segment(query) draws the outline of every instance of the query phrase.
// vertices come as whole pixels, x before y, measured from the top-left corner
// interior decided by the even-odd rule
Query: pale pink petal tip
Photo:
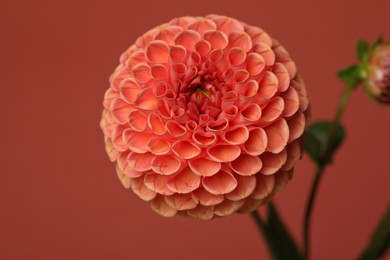
[[[105,149],[111,161],[116,163],[116,170],[119,180],[125,188],[130,189],[143,200],[148,201],[152,209],[162,216],[184,216],[206,220],[229,215],[235,212],[248,213],[266,203],[290,181],[295,165],[302,156],[302,136],[310,118],[310,106],[304,81],[297,72],[296,63],[285,48],[262,29],[226,16],[212,14],[205,17],[179,17],[146,32],[120,55],[119,64],[109,78],[109,85],[103,97],[103,111],[100,123],[104,136]]]

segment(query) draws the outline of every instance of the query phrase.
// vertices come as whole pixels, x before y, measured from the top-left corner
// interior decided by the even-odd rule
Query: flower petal
[[[228,37],[223,32],[216,30],[212,30],[214,31],[209,31],[204,34],[204,39],[210,43],[212,49],[221,49],[221,50],[225,49],[228,44]]]
[[[195,208],[198,204],[198,201],[194,199],[194,197],[190,194],[174,194],[170,196],[166,196],[165,199],[166,203],[171,207],[177,210],[187,210]]]
[[[241,151],[239,147],[231,145],[217,145],[208,149],[207,152],[210,158],[218,162],[229,162],[234,160],[240,155]]]
[[[287,153],[285,149],[280,152],[281,153],[275,154],[266,152],[261,155],[261,159],[263,163],[263,166],[260,172],[265,175],[269,175],[273,174],[279,170],[285,163],[287,159]]]
[[[225,195],[226,198],[232,201],[237,201],[242,200],[246,198],[252,194],[255,189],[256,185],[256,177],[254,176],[240,176],[238,175],[234,177],[237,179],[238,183],[237,187],[231,192]]]
[[[268,144],[267,136],[265,132],[262,128],[254,128],[249,132],[249,136],[248,140],[244,143],[244,150],[249,154],[253,156],[257,156],[263,153],[265,150]]]
[[[260,174],[256,175],[256,177],[257,182],[256,183],[256,187],[254,191],[251,196],[253,198],[257,200],[263,199],[270,195],[270,194],[274,192],[275,182],[275,176],[273,175],[269,175]]]
[[[149,147],[150,152],[156,155],[162,155],[167,154],[170,150],[170,143],[165,140],[158,137],[153,137],[155,138],[151,138],[148,145]]]
[[[173,156],[167,155],[162,155],[160,156],[156,156],[152,159],[151,163],[151,167],[153,171],[159,174],[164,175],[171,175],[179,170],[181,165],[181,161],[177,159]]]
[[[190,160],[189,159],[188,164],[189,166],[194,173],[201,176],[211,176],[217,173],[221,168],[221,163],[202,157],[199,158]]]
[[[132,189],[134,193],[140,197],[142,199],[146,201],[149,201],[155,198],[157,194],[156,192],[146,187],[144,183],[145,177],[146,176],[142,176],[138,178],[131,178],[131,180],[130,184]]]
[[[148,145],[150,137],[150,135],[149,134],[136,132],[129,129],[128,129],[123,132],[123,141],[128,145],[129,149],[137,153],[144,153],[148,151]]]
[[[157,40],[150,42],[150,43],[146,49],[146,56],[149,61],[153,63],[164,63],[168,62],[169,53],[169,49],[168,44],[163,41],[159,40]]]
[[[268,147],[267,145],[266,151],[273,153],[278,153],[282,151],[286,146],[289,139],[289,128],[285,120],[284,119],[280,119],[264,129],[267,135],[268,143]]]
[[[201,38],[198,32],[197,32],[193,30],[186,30],[178,34],[175,40],[175,44],[184,46],[187,50],[193,50],[194,48],[194,46]]]
[[[138,110],[133,110],[129,115],[128,121],[131,128],[136,131],[139,132],[143,132],[146,128],[147,124],[147,120],[146,116],[142,111]]]
[[[230,215],[238,210],[244,203],[244,201],[236,201],[224,200],[222,203],[217,205],[214,210],[214,214],[218,216],[225,216]]]
[[[144,179],[144,183],[147,188],[159,194],[164,195],[172,195],[174,192],[168,188],[167,184],[170,176],[162,175],[157,174],[152,172],[145,175]]]
[[[232,191],[237,187],[238,183],[237,181],[232,174],[221,170],[216,174],[212,176],[207,177],[203,177],[202,182],[203,187],[209,192],[213,194],[224,194],[228,193]]]
[[[201,150],[199,147],[192,143],[184,140],[180,141],[176,141],[172,146],[172,150],[179,158],[184,159],[190,159],[195,157],[199,155],[201,151]]]
[[[154,211],[162,216],[167,217],[172,217],[176,215],[177,214],[177,210],[169,206],[166,202],[163,196],[156,196],[151,202],[150,200],[150,205],[151,207]]]
[[[198,202],[202,205],[207,206],[212,206],[216,205],[220,203],[224,200],[224,196],[220,194],[218,194],[218,195],[210,193],[202,187],[199,187],[199,188],[194,191],[193,191],[192,195],[200,201]]]
[[[189,193],[193,191],[199,187],[201,179],[201,177],[197,175],[188,167],[186,167],[186,168],[176,175],[170,178],[168,183],[168,187],[173,191],[177,193],[184,194]]]
[[[228,131],[224,133],[222,137],[228,144],[233,145],[241,144],[247,141],[249,137],[249,132],[247,128],[247,127],[241,125],[237,125],[235,126],[230,128]]]
[[[241,154],[237,159],[231,162],[231,168],[238,174],[244,176],[248,176],[253,175],[257,173],[261,170],[263,164],[261,160],[258,156],[253,156],[246,154]]]

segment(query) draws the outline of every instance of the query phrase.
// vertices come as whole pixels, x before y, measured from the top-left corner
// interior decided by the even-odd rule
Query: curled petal
[[[209,19],[202,18],[192,23],[188,26],[188,30],[189,29],[199,32],[200,34],[204,34],[206,31],[213,30],[217,27],[216,26],[215,22]]]
[[[187,215],[193,218],[205,220],[209,220],[213,218],[214,217],[214,213],[212,208],[199,205],[195,208],[187,211]]]
[[[241,151],[239,147],[231,145],[217,145],[208,149],[207,152],[210,158],[218,162],[229,162],[234,160],[240,155]]]
[[[233,91],[229,91],[229,92],[225,94],[222,98],[222,102],[221,107],[223,109],[231,107],[235,102],[237,99],[237,93]]]
[[[117,161],[117,165],[120,171],[124,174],[131,178],[136,178],[143,175],[145,173],[136,170],[129,165],[128,162],[128,154],[126,153],[121,153],[118,157]]]
[[[149,201],[155,198],[157,194],[156,192],[146,187],[144,183],[145,177],[146,176],[142,176],[138,178],[131,178],[131,180],[130,184],[132,189],[134,193],[140,197],[142,199],[146,201]]]
[[[266,122],[271,122],[275,120],[280,117],[285,108],[285,104],[282,98],[278,96],[277,96],[273,98],[272,98],[263,109],[262,111],[262,115],[261,119],[265,121]]]
[[[113,146],[117,151],[122,152],[127,150],[127,145],[123,138],[123,134],[127,129],[128,128],[122,125],[118,125],[120,126],[115,127],[112,132],[111,135],[111,141]]]
[[[273,42],[271,38],[265,31],[258,27],[249,25],[246,25],[245,28],[245,32],[249,34],[252,39],[253,42],[256,43],[263,43],[267,45],[268,46],[272,46],[272,44]]]
[[[131,187],[130,184],[131,178],[123,173],[120,169],[117,163],[116,168],[116,172],[119,179],[123,186],[127,189],[129,189]]]
[[[168,187],[173,191],[177,193],[184,194],[189,193],[193,191],[199,187],[201,179],[201,177],[193,173],[191,169],[187,167],[186,168],[176,175],[170,178],[169,182],[168,183]]]
[[[144,89],[138,94],[134,103],[134,105],[138,108],[145,110],[153,110],[156,108],[157,104],[157,99],[154,94],[152,88],[147,88],[145,89]]]
[[[177,138],[181,137],[185,135],[187,131],[185,127],[181,125],[177,122],[172,120],[169,120],[166,124],[166,128],[169,134],[173,137]]]
[[[195,131],[192,136],[192,139],[199,145],[204,147],[205,146],[209,146],[215,143],[217,139],[216,135],[214,133],[210,132],[199,131]]]
[[[278,79],[274,73],[267,71],[263,76],[259,82],[259,87],[258,94],[260,98],[265,99],[269,99],[273,97],[276,93],[278,89]]]
[[[159,99],[157,105],[157,111],[158,113],[162,118],[167,119],[171,118],[171,112],[168,104],[166,100],[164,99]]]
[[[243,26],[240,22],[235,19],[229,17],[223,16],[216,16],[214,17],[211,15],[206,17],[213,20],[217,25],[217,29],[223,32],[227,35],[228,35],[234,32],[242,32],[244,31],[244,27]]]
[[[256,156],[262,154],[265,150],[268,144],[267,136],[265,132],[262,128],[254,128],[249,132],[249,136],[248,140],[244,143],[244,150],[249,154],[253,156]]]
[[[246,69],[252,77],[253,76],[257,75],[261,72],[262,72],[265,66],[265,62],[263,57],[259,54],[255,53],[250,53],[247,58],[246,61]]]
[[[229,36],[229,43],[230,47],[238,47],[242,48],[245,52],[249,52],[252,47],[252,41],[250,37],[247,33],[243,32],[232,32]]]
[[[305,119],[305,115],[302,113],[298,113],[295,115],[290,119],[287,122],[290,133],[289,139],[288,142],[291,142],[302,136],[303,133],[305,128],[305,124],[306,120]]]
[[[225,216],[230,215],[238,210],[244,203],[244,201],[236,201],[224,200],[222,203],[217,205],[214,210],[215,215],[220,216]]]
[[[286,148],[287,152],[287,160],[285,164],[283,165],[282,169],[286,171],[292,170],[298,160],[301,159],[302,155],[302,147],[301,140],[296,140],[289,144],[288,144]]]
[[[197,42],[195,46],[195,48],[196,52],[200,55],[204,57],[205,56],[210,52],[211,48],[210,42],[202,40],[198,42]]]
[[[170,46],[169,54],[169,58],[174,62],[176,63],[180,63],[183,62],[186,56],[187,51],[186,50],[183,46],[179,45],[173,45],[175,46]]]
[[[283,98],[285,105],[285,107],[283,111],[283,116],[285,117],[289,117],[293,115],[298,111],[300,104],[299,100],[299,96],[296,90],[292,87],[290,87],[287,91],[281,94],[282,99]]]
[[[242,86],[241,93],[240,93],[243,98],[247,101],[248,101],[256,95],[258,91],[259,87],[259,85],[257,81],[253,80],[249,80]]]
[[[231,105],[233,106],[225,107],[218,117],[218,119],[222,119],[225,118],[230,121],[231,120],[232,120],[236,117],[238,113],[238,109],[237,106]]]
[[[250,198],[246,198],[248,199],[245,199],[244,204],[238,211],[237,209],[237,213],[244,214],[250,213],[251,212],[257,210],[257,208],[266,203],[267,201],[266,199],[262,200],[258,200]]]
[[[268,147],[267,145],[266,151],[273,153],[278,153],[282,151],[286,146],[289,139],[289,128],[285,120],[283,119],[279,119],[279,120],[275,122],[271,125],[264,129],[267,135],[268,143]]]
[[[145,83],[151,79],[150,67],[146,64],[141,64],[143,63],[135,65],[132,69],[132,72],[136,80],[141,83]]]
[[[287,69],[283,64],[279,63],[275,63],[272,71],[274,73],[278,79],[278,92],[282,92],[286,91],[290,84],[290,78],[289,73]]]
[[[198,125],[195,121],[191,120],[188,120],[185,125],[185,126],[187,130],[188,131],[193,132],[197,129]]]
[[[275,174],[275,191],[277,192],[283,190],[286,185],[292,177],[293,173],[293,170],[288,170],[290,171],[280,171]]]
[[[216,205],[220,203],[224,200],[224,196],[220,194],[214,194],[210,193],[202,187],[199,187],[199,188],[194,191],[193,191],[192,195],[198,200],[201,205],[208,206],[212,206]]]
[[[280,51],[275,51],[276,58],[276,62],[280,62],[281,63],[286,67],[290,78],[294,78],[296,74],[297,70],[295,63],[286,52]]]
[[[138,132],[142,132],[146,129],[147,123],[147,118],[145,114],[142,111],[138,110],[133,110],[129,115],[128,121],[131,128],[136,131]]]
[[[238,183],[237,187],[231,192],[225,195],[226,198],[232,201],[237,201],[242,200],[246,198],[252,194],[255,189],[256,185],[256,177],[254,176],[240,176],[238,175],[234,177],[237,179]]]
[[[161,28],[160,32],[156,35],[155,39],[157,40],[161,40],[165,42],[169,45],[173,45],[176,37],[179,33],[183,31],[183,28],[179,26],[171,25],[169,26],[165,26]]]
[[[155,172],[162,175],[171,175],[179,170],[181,165],[181,161],[172,156],[168,155],[163,155],[159,156],[155,156],[151,161],[151,169]]]
[[[265,175],[269,175],[273,174],[279,170],[285,163],[287,159],[287,154],[286,150],[281,150],[283,151],[277,154],[275,154],[266,152],[260,156],[263,163],[263,166],[260,172]]]
[[[238,125],[231,128],[226,132],[223,135],[223,139],[229,144],[234,145],[241,144],[247,141],[249,137],[249,132],[246,126]]]
[[[129,148],[131,150],[137,153],[144,153],[148,151],[148,145],[150,137],[149,134],[136,132],[129,129],[128,129],[123,132],[123,139]]]
[[[195,208],[198,204],[198,201],[194,199],[194,197],[190,194],[174,194],[170,196],[166,196],[165,199],[166,203],[171,207],[177,210],[187,210]]]
[[[238,174],[244,176],[249,176],[253,175],[257,173],[261,170],[263,164],[261,160],[258,156],[253,156],[246,154],[241,154],[237,159],[231,162],[230,167]]]
[[[111,162],[114,162],[117,158],[119,154],[118,152],[113,145],[112,141],[107,137],[104,138],[105,142],[105,150],[108,155],[109,158]]]
[[[127,158],[127,162],[129,167],[137,171],[143,172],[151,169],[151,162],[154,157],[154,155],[150,153],[139,154],[139,153],[130,152]]]
[[[217,133],[221,133],[227,129],[228,129],[229,123],[227,119],[225,118],[221,118],[223,119],[218,119],[214,121],[211,121],[207,123],[206,130],[212,132]]]
[[[150,205],[153,210],[160,215],[166,217],[172,217],[176,215],[177,214],[177,210],[169,206],[166,202],[163,196],[157,196],[152,200],[150,201]]]
[[[156,40],[151,42],[148,46],[146,50],[146,56],[149,61],[153,63],[164,63],[168,62],[169,53],[169,49],[168,44],[163,41],[159,40]]]
[[[189,166],[194,173],[200,176],[211,176],[217,173],[221,168],[221,163],[202,157],[199,158],[190,160],[189,159],[188,164]]]
[[[216,30],[212,30],[214,31],[209,31],[204,34],[204,39],[210,43],[211,47],[211,48],[216,49],[221,49],[221,50],[225,49],[228,44],[228,38],[223,32]]]
[[[251,196],[253,198],[257,200],[263,199],[270,195],[270,194],[274,192],[275,182],[275,176],[273,175],[268,175],[258,174],[256,177],[257,180],[255,189]]]
[[[194,46],[201,38],[198,32],[197,32],[193,30],[186,30],[178,34],[175,40],[175,44],[184,46],[187,50],[193,50],[194,48]]]
[[[149,173],[144,176],[144,185],[150,190],[162,195],[172,195],[174,192],[169,189],[167,185],[170,176],[168,176],[156,174],[152,172],[153,173]]]
[[[244,49],[237,47],[233,47],[235,48],[231,48],[228,53],[228,59],[231,65],[236,66],[243,64],[246,59],[246,53]]]
[[[113,100],[111,104],[111,114],[113,119],[120,124],[123,124],[127,122],[130,112],[134,110],[135,108],[131,105],[125,102],[120,98],[118,97]]]
[[[209,192],[213,194],[225,194],[231,192],[237,187],[238,183],[237,181],[232,174],[221,170],[216,174],[212,176],[208,177],[203,177],[202,182],[203,187]]]
[[[246,81],[249,77],[250,75],[248,71],[243,69],[236,71],[234,75],[234,81],[237,83],[242,83]]]
[[[154,113],[153,113],[148,116],[148,121],[147,119],[148,126],[154,133],[158,135],[162,135],[166,133],[166,129],[165,126],[162,121],[160,117]]]
[[[137,96],[141,91],[141,88],[137,82],[133,79],[126,79],[121,83],[120,90],[120,95],[122,99],[131,104],[134,102]]]
[[[169,153],[170,149],[170,143],[165,140],[161,138],[157,137],[153,138],[151,138],[148,145],[149,147],[150,152],[156,155],[163,155]]]
[[[158,64],[156,64],[151,66],[151,74],[154,79],[159,80],[163,80],[167,79],[169,75],[168,71],[165,66]]]
[[[265,64],[266,66],[270,66],[274,64],[276,59],[275,54],[271,48],[270,47],[270,46],[262,42],[259,42],[253,46],[253,51],[260,54],[264,59]]]
[[[199,147],[192,143],[187,141],[176,141],[172,146],[172,150],[179,158],[184,159],[190,159],[195,157],[200,154],[201,150]]]
[[[247,105],[246,105],[239,113],[237,117],[234,121],[235,124],[242,124],[246,125],[256,123],[254,122],[258,122],[261,117],[262,113],[261,109],[259,105],[255,103],[251,103]]]

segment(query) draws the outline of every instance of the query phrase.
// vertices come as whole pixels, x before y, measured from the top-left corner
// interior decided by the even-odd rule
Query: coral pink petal
[[[134,102],[137,96],[141,91],[141,88],[137,82],[133,79],[126,79],[121,83],[120,92],[121,98],[131,104]]]
[[[179,33],[183,31],[183,28],[178,26],[172,25],[170,26],[164,26],[156,36],[155,39],[157,40],[161,40],[165,42],[169,45],[170,45],[174,44],[174,40]]]
[[[283,165],[282,169],[287,171],[293,169],[293,168],[298,160],[301,159],[302,155],[302,145],[300,141],[301,140],[296,140],[289,144],[288,144],[286,148],[287,152],[287,160],[285,164]]]
[[[259,89],[258,93],[261,98],[265,99],[269,99],[273,97],[276,93],[278,89],[278,83],[279,85],[278,79],[274,73],[267,71],[262,78],[259,83]]]
[[[154,94],[152,88],[146,88],[141,91],[137,97],[134,103],[134,105],[138,108],[145,110],[153,110],[156,108],[157,104],[157,99]]]
[[[285,105],[285,107],[283,113],[283,117],[289,117],[293,115],[298,111],[300,104],[299,100],[299,96],[297,92],[294,88],[290,87],[287,91],[281,94],[282,99],[283,98]]]
[[[287,69],[290,78],[294,78],[296,74],[297,70],[295,63],[286,52],[279,51],[275,51],[276,58],[276,62],[279,62],[283,64]]]
[[[170,59],[174,62],[176,63],[180,63],[183,62],[186,56],[187,51],[186,50],[183,46],[179,45],[173,45],[175,46],[170,46],[169,55]]]
[[[107,137],[104,138],[105,142],[105,150],[108,155],[109,159],[111,162],[115,162],[118,156],[118,151],[113,145],[112,141]]]
[[[259,105],[255,103],[251,103],[247,105],[241,110],[239,115],[235,122],[237,124],[241,123],[242,124],[251,124],[257,122],[261,117],[262,113],[261,109]]]
[[[246,53],[242,48],[236,47],[235,48],[231,48],[228,53],[228,59],[231,65],[235,66],[243,64],[246,58]]]
[[[238,183],[237,187],[231,192],[225,195],[226,198],[232,201],[236,201],[244,199],[251,195],[255,189],[256,185],[256,177],[254,176],[240,176],[238,175],[234,177],[237,179]]]
[[[212,19],[217,25],[217,29],[223,32],[227,35],[228,35],[234,32],[242,32],[244,31],[244,27],[243,26],[240,22],[235,19],[228,17],[222,16],[217,17],[219,18]]]
[[[249,77],[250,75],[248,71],[243,69],[236,71],[234,75],[234,81],[237,83],[242,83],[246,81]]]
[[[258,156],[253,156],[246,154],[241,154],[237,159],[231,162],[231,168],[238,174],[244,176],[250,176],[255,174],[259,172],[262,167],[263,164],[261,160]]]
[[[159,80],[163,80],[167,79],[169,75],[168,71],[165,66],[158,64],[156,64],[151,66],[151,74],[154,79]]]
[[[305,124],[306,120],[305,119],[305,115],[302,113],[300,113],[295,115],[287,121],[288,126],[290,133],[289,139],[288,142],[291,142],[302,136],[303,133],[305,129]]]
[[[151,202],[150,200],[150,205],[153,210],[160,215],[166,217],[172,217],[176,215],[177,214],[177,210],[169,206],[166,202],[163,196],[156,196]]]
[[[259,174],[255,177],[257,178],[256,187],[253,192],[251,196],[253,198],[257,200],[260,200],[265,198],[271,194],[274,190],[275,184],[275,176],[273,175],[267,175]]]
[[[201,157],[200,158],[189,160],[188,163],[189,166],[194,173],[201,176],[211,176],[217,173],[221,168],[221,163]]]
[[[173,191],[177,193],[184,194],[189,193],[193,191],[199,187],[201,181],[201,177],[197,175],[188,167],[186,167],[186,168],[176,175],[170,178],[168,183],[168,187]]]
[[[145,186],[144,181],[145,177],[143,175],[142,177],[136,178],[131,178],[130,184],[133,191],[136,195],[137,195],[142,199],[146,201],[149,201],[155,198],[157,194],[156,192],[150,189]]]
[[[156,40],[151,42],[148,46],[146,50],[146,56],[149,61],[153,63],[164,63],[168,62],[169,54],[169,48],[167,44],[163,41],[159,40]]]
[[[273,153],[278,153],[280,152],[284,149],[287,144],[289,137],[289,128],[285,120],[283,119],[279,119],[279,120],[275,122],[271,125],[264,129],[267,135],[268,143],[268,147],[267,145],[266,151]]]
[[[142,172],[147,171],[151,169],[151,162],[154,157],[154,155],[150,153],[138,154],[139,153],[130,152],[127,159],[128,166],[134,169],[134,170]]]
[[[282,92],[286,91],[289,86],[290,82],[290,78],[289,73],[287,69],[283,64],[279,63],[275,63],[272,70],[278,79],[278,92]]]
[[[136,170],[128,165],[128,154],[126,153],[120,153],[117,159],[117,166],[118,166],[120,171],[124,174],[131,178],[136,178],[143,175],[145,173]]]
[[[165,126],[162,121],[160,117],[154,113],[150,114],[148,117],[147,123],[148,121],[148,126],[154,133],[158,135],[162,135],[166,133],[166,129]]]
[[[255,80],[250,80],[246,82],[242,87],[241,93],[240,93],[242,97],[248,100],[256,95],[258,91],[259,87],[258,82]]]
[[[275,62],[276,57],[275,54],[271,48],[266,44],[261,42],[256,44],[253,47],[253,51],[260,54],[264,59],[265,65],[268,66],[272,66]]]
[[[229,162],[234,160],[240,155],[241,151],[239,147],[238,146],[228,145],[217,145],[208,149],[207,152],[210,158],[218,162]]]
[[[237,187],[238,183],[237,181],[232,174],[221,170],[216,174],[212,176],[208,177],[203,177],[202,182],[203,187],[209,192],[213,194],[225,194],[231,192]]]
[[[142,132],[146,129],[147,125],[147,120],[146,116],[142,111],[138,110],[133,110],[129,115],[128,121],[131,128],[138,132]]]
[[[271,122],[275,120],[280,117],[280,116],[284,110],[285,106],[285,104],[282,98],[278,96],[273,98],[272,98],[267,105],[263,108],[262,112],[262,116],[261,119],[267,122]]]
[[[190,24],[188,28],[189,29],[199,32],[200,34],[204,34],[207,30],[208,31],[216,29],[216,25],[213,21],[209,19],[202,18],[197,21]]]
[[[216,205],[220,203],[224,200],[224,196],[220,194],[216,195],[217,194],[212,194],[210,193],[202,187],[199,187],[199,188],[194,191],[193,191],[192,195],[198,200],[201,205],[208,206],[212,206]]]
[[[249,132],[249,136],[248,140],[244,143],[244,148],[247,153],[253,156],[256,156],[262,154],[265,150],[268,144],[267,136],[265,132],[262,128],[254,128]]]
[[[122,124],[126,123],[128,119],[128,117],[131,111],[135,108],[131,105],[125,102],[120,98],[118,97],[113,100],[111,104],[111,114],[114,120],[119,123]]]
[[[215,30],[213,31],[209,31],[204,34],[204,39],[210,43],[212,49],[221,49],[221,50],[225,49],[228,43],[228,38],[224,33],[220,31]]]
[[[111,135],[111,141],[114,147],[118,152],[122,152],[127,150],[127,145],[123,138],[123,133],[128,129],[124,126],[122,125],[118,125],[120,126],[115,127],[112,132]]]
[[[176,121],[171,120],[166,123],[166,128],[168,132],[172,137],[177,138],[181,137],[185,135],[187,131],[185,127],[181,125]]]
[[[229,123],[229,121],[225,118],[221,118],[223,119],[218,119],[214,121],[208,122],[207,125],[206,130],[212,132],[216,133],[220,133],[228,129]]]
[[[141,83],[145,83],[149,81],[151,78],[150,67],[146,64],[141,64],[143,63],[135,65],[132,69],[132,72],[136,80]]]
[[[199,55],[204,56],[205,56],[210,52],[211,48],[211,46],[209,42],[207,41],[202,40],[195,44],[195,49]]]
[[[243,49],[244,51],[249,52],[252,47],[252,41],[250,37],[247,33],[243,32],[232,32],[229,36],[229,43],[230,47],[239,47]]]
[[[187,215],[191,217],[196,219],[209,220],[213,218],[214,217],[214,213],[212,208],[199,205],[194,209],[192,209],[187,211]]]
[[[176,141],[172,146],[172,151],[181,159],[190,159],[195,157],[200,154],[201,150],[199,147],[194,144],[190,142],[186,141],[182,140],[184,141]]]
[[[127,189],[128,189],[132,186],[130,184],[131,178],[124,174],[120,169],[117,163],[116,168],[116,172],[119,179],[123,186]]]
[[[187,210],[195,208],[198,204],[198,203],[191,194],[174,194],[170,196],[166,196],[165,199],[166,203],[171,207],[177,210]]]
[[[267,152],[261,155],[261,159],[263,163],[263,166],[260,172],[265,175],[269,175],[273,174],[279,170],[285,163],[287,159],[287,154],[286,150],[284,150],[277,154],[269,153]]]
[[[129,148],[131,150],[138,153],[144,153],[148,151],[148,145],[150,137],[150,135],[145,133],[141,133],[130,130],[132,129],[128,129],[123,132],[123,139]]]
[[[144,180],[144,185],[150,190],[162,195],[171,195],[175,193],[169,189],[167,185],[170,176],[156,174],[152,172],[145,175]]]
[[[198,32],[197,32],[193,30],[186,30],[178,34],[175,40],[175,44],[184,46],[187,50],[193,50],[194,46],[201,38]]]
[[[293,171],[294,170],[289,170],[291,171],[280,171],[275,174],[275,192],[277,192],[283,190],[286,185],[292,177]]]
[[[235,212],[240,208],[241,208],[244,203],[244,201],[236,201],[224,200],[222,203],[217,205],[214,210],[215,215],[220,216],[226,216],[230,215]]]
[[[253,76],[260,74],[263,70],[265,66],[265,62],[263,57],[259,54],[255,53],[250,53],[247,58],[246,61],[246,69],[252,77]]]
[[[167,155],[163,155],[159,156],[155,156],[152,160],[151,163],[151,167],[153,171],[159,174],[166,175],[170,175],[177,172],[180,168],[181,164],[181,161],[177,159],[173,156]]]
[[[214,133],[201,131],[195,131],[193,134],[192,138],[195,142],[196,143],[201,146],[209,146],[213,144],[214,144],[217,139],[216,135]]]
[[[156,155],[163,155],[169,153],[170,149],[170,143],[165,140],[158,137],[153,137],[155,138],[151,138],[148,145],[149,147],[150,152]]]
[[[268,46],[272,46],[273,42],[271,38],[265,31],[258,27],[249,25],[246,25],[245,27],[245,31],[249,34],[252,39],[253,42],[256,43],[263,43],[267,45]]]
[[[241,144],[247,141],[249,137],[249,132],[247,128],[247,127],[239,125],[238,125],[231,128],[225,133],[223,135],[223,139],[229,144],[234,145]]]

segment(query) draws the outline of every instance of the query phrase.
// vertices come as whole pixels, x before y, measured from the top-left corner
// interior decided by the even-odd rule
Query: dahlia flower
[[[370,57],[368,64],[368,75],[365,81],[365,88],[367,93],[375,100],[380,103],[386,104],[390,104],[390,43],[380,43],[373,51]]]
[[[104,133],[106,150],[111,161],[116,162],[116,171],[124,187],[129,188],[142,199],[149,202],[152,209],[163,216],[180,215],[203,219],[229,215],[235,212],[244,213],[252,211],[266,202],[290,180],[295,164],[302,154],[301,139],[307,120],[308,102],[304,82],[297,74],[295,64],[286,50],[263,30],[228,17],[216,15],[209,15],[205,17],[183,17],[174,19],[147,32],[136,40],[134,44],[120,56],[120,63],[110,78],[110,86],[104,97],[104,109],[100,125]]]

